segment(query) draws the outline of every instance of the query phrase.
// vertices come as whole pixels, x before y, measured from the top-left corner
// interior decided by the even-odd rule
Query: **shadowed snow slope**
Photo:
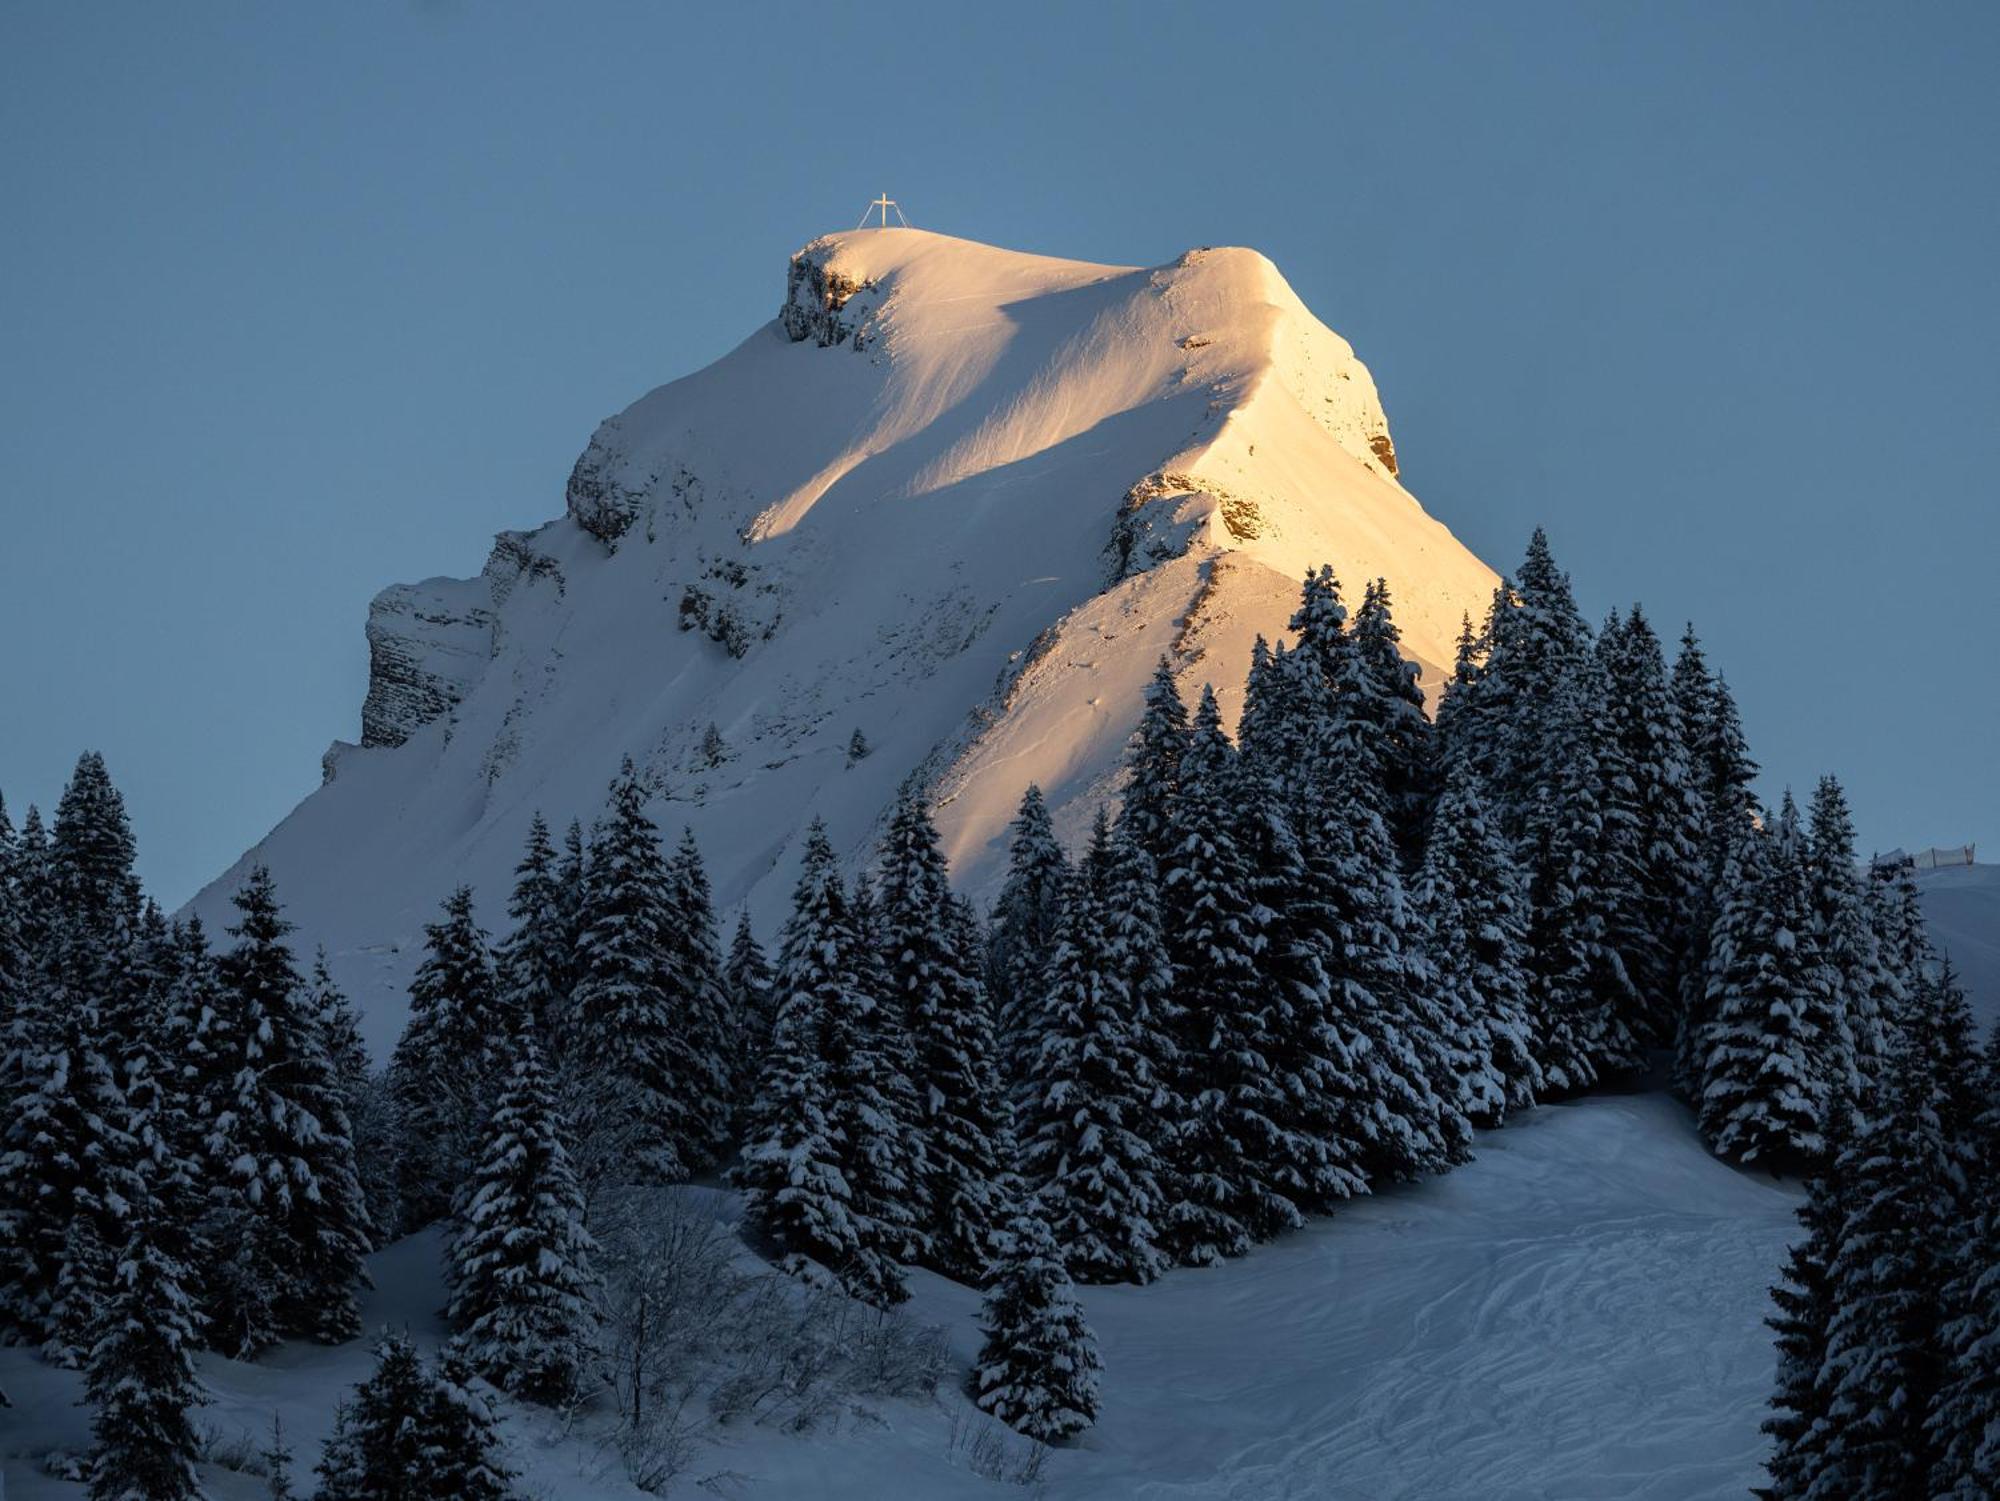
[[[1774,1369],[1765,1298],[1793,1229],[1794,1189],[1720,1165],[1699,1144],[1680,1106],[1650,1095],[1594,1099],[1535,1111],[1478,1141],[1478,1160],[1445,1178],[1362,1201],[1219,1269],[1174,1272],[1152,1287],[1083,1290],[1105,1363],[1101,1420],[1076,1446],[1050,1454],[1040,1492],[979,1478],[951,1433],[979,1418],[949,1384],[935,1404],[874,1403],[811,1435],[735,1427],[691,1456],[675,1494],[718,1494],[739,1501],[966,1501],[1040,1495],[1048,1501],[1487,1501],[1740,1498],[1763,1479],[1760,1422]],[[275,1406],[305,1459],[330,1425],[333,1400],[369,1366],[359,1344],[332,1350],[287,1345],[267,1365],[205,1364],[215,1403],[204,1416],[220,1433],[262,1437]],[[0,1379],[21,1405],[0,1417],[0,1450],[12,1496],[78,1497],[82,1490],[33,1478],[29,1454],[86,1441],[72,1378],[48,1371],[23,1350],[0,1350]],[[547,1415],[516,1410],[507,1431],[529,1495],[580,1501],[635,1499],[588,1420],[566,1440]],[[375,1257],[370,1323],[408,1324],[426,1347],[436,1339],[437,1238],[426,1234]],[[958,1381],[978,1348],[975,1293],[919,1273],[910,1315],[946,1325]],[[246,1483],[217,1497],[260,1494]]]
[[[1153,663],[1168,653],[1190,693],[1212,678],[1233,713],[1253,635],[1282,633],[1304,569],[1329,561],[1355,597],[1372,575],[1389,578],[1408,648],[1435,687],[1463,613],[1482,614],[1496,579],[1405,491],[1372,380],[1346,343],[1311,316],[1269,260],[1249,249],[1198,250],[1151,271],[1059,261],[898,228],[828,236],[792,258],[782,313],[712,367],[656,390],[601,426],[576,466],[564,518],[500,538],[482,575],[387,589],[370,612],[371,679],[360,742],[328,753],[328,781],[258,846],[307,941],[326,943],[339,978],[364,1002],[377,1055],[395,1034],[424,922],[451,885],[469,880],[495,927],[531,812],[590,819],[625,754],[653,787],[652,815],[671,837],[684,822],[700,836],[724,907],[746,902],[767,934],[789,893],[802,824],[820,813],[847,856],[863,854],[897,785],[915,768],[934,795],[957,875],[976,896],[990,893],[1014,803],[1037,780],[1072,838],[1109,793]],[[204,918],[224,918],[240,865],[194,900]],[[849,764],[857,728],[873,753]]]
[[[1983,1028],[2000,1021],[2000,866],[1984,864],[1919,872],[1918,879],[1920,898],[1934,944],[1950,958],[1967,993],[1973,1012]]]

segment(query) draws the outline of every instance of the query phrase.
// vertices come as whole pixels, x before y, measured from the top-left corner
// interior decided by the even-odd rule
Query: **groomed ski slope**
[[[1682,1107],[1649,1093],[1543,1108],[1480,1140],[1477,1160],[1448,1177],[1367,1200],[1217,1270],[1175,1272],[1153,1287],[1084,1290],[1106,1364],[1101,1421],[1077,1446],[1052,1454],[1040,1494],[1054,1501],[1311,1498],[1315,1501],[1484,1501],[1740,1498],[1761,1478],[1761,1422],[1774,1359],[1761,1319],[1793,1225],[1796,1188],[1720,1165],[1703,1150]],[[1034,1492],[976,1476],[947,1450],[970,1405],[947,1389],[935,1405],[889,1404],[810,1437],[742,1429],[698,1456],[675,1493],[767,1501],[862,1501],[1026,1497]],[[211,1361],[203,1369],[217,1396],[204,1421],[261,1436],[277,1403],[307,1468],[339,1392],[369,1368],[363,1347],[288,1346],[259,1367]],[[74,1378],[47,1372],[22,1351],[0,1351],[0,1378],[18,1404],[3,1414],[9,1498],[78,1497],[83,1490],[34,1476],[18,1450],[87,1442]],[[559,1437],[542,1414],[517,1415],[508,1426],[528,1497],[636,1498],[595,1445]],[[435,1236],[420,1237],[378,1255],[369,1318],[437,1338]],[[946,1325],[961,1369],[977,1350],[975,1293],[920,1274],[911,1313]],[[258,1482],[214,1471],[216,1501],[262,1495]]]

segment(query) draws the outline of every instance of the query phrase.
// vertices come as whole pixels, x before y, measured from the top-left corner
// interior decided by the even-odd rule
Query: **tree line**
[[[873,870],[847,877],[823,824],[813,824],[773,963],[742,916],[724,946],[699,848],[663,845],[629,761],[590,832],[533,822],[497,946],[460,889],[428,928],[406,1030],[383,1074],[370,1075],[350,1010],[324,973],[298,974],[267,872],[250,873],[227,953],[139,901],[122,814],[99,760],[83,758],[49,837],[33,813],[5,850],[0,963],[11,966],[2,1194],[15,1252],[4,1283],[8,1321],[58,1360],[90,1363],[118,1299],[184,1311],[153,1346],[105,1355],[105,1404],[151,1392],[162,1453],[192,1345],[249,1355],[278,1337],[352,1338],[362,1253],[378,1238],[447,1223],[453,1363],[430,1371],[392,1340],[375,1377],[407,1398],[384,1434],[438,1413],[464,1456],[470,1374],[529,1401],[570,1402],[600,1374],[605,1239],[647,1188],[724,1170],[742,1190],[747,1234],[784,1270],[884,1307],[902,1301],[915,1265],[988,1289],[974,1400],[1034,1438],[1062,1440],[1094,1419],[1099,1362],[1073,1283],[1150,1281],[1171,1265],[1211,1265],[1376,1187],[1444,1171],[1469,1158],[1474,1130],[1665,1059],[1715,1151],[1743,1162],[1840,1179],[1898,1109],[1896,1081],[1954,1032],[1907,874],[1867,878],[1838,783],[1822,780],[1809,811],[1760,809],[1734,701],[1689,631],[1673,664],[1639,608],[1590,629],[1539,531],[1478,630],[1469,621],[1434,721],[1377,579],[1350,616],[1330,568],[1307,575],[1288,641],[1255,646],[1233,735],[1208,688],[1190,709],[1164,659],[1148,690],[1116,818],[1104,812],[1072,859],[1034,787],[1015,818],[1005,885],[985,921],[952,887],[922,788],[907,787],[886,820]],[[360,1394],[321,1468],[327,1497],[360,1496],[352,1456],[382,1443]],[[1990,1329],[1999,1285],[1959,1276],[1954,1328]],[[1993,1412],[1991,1380],[1955,1385],[1939,1411]],[[1992,1102],[1968,1061],[1960,1091]]]

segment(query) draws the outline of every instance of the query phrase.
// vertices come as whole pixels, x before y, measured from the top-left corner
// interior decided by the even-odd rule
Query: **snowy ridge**
[[[1040,781],[1065,835],[1075,837],[1108,794],[1152,664],[1166,651],[1191,693],[1213,678],[1233,719],[1252,637],[1283,634],[1305,568],[1331,561],[1356,599],[1367,577],[1388,577],[1406,646],[1435,690],[1463,614],[1482,615],[1496,579],[1405,491],[1374,383],[1347,343],[1312,317],[1268,259],[1249,249],[1196,250],[1159,269],[1116,268],[1029,255],[893,228],[823,237],[792,258],[782,312],[713,366],[654,391],[600,427],[575,467],[563,519],[501,536],[482,575],[385,590],[370,613],[371,683],[360,742],[328,753],[326,782],[258,846],[308,943],[325,942],[338,978],[364,1003],[378,1056],[395,1036],[422,926],[451,885],[469,880],[494,928],[530,813],[591,818],[624,754],[643,768],[663,830],[692,825],[708,856],[722,907],[746,903],[767,932],[792,884],[797,833],[814,813],[827,817],[838,849],[859,857],[897,785],[916,767],[943,800],[939,820],[959,881],[984,897],[1019,793]],[[219,920],[241,865],[196,898],[194,910]],[[873,752],[851,763],[846,748],[858,728]],[[712,721],[725,747],[719,759],[702,748]]]

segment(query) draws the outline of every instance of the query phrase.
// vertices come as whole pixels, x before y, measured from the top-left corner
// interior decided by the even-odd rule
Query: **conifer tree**
[[[747,908],[740,911],[725,967],[724,980],[734,1018],[734,1032],[737,1042],[732,1061],[735,1098],[741,1115],[754,1094],[756,1080],[771,1039],[775,1019],[773,975],[765,953],[755,937]]]
[[[1712,941],[1707,1035],[1699,1117],[1702,1131],[1718,1154],[1780,1169],[1813,1163],[1825,1153],[1824,1129],[1838,1073],[1825,1062],[1838,1041],[1815,935],[1806,874],[1804,839],[1789,793],[1769,834],[1749,833],[1740,838]]]
[[[309,984],[308,1009],[319,1021],[336,1092],[348,1121],[373,1244],[379,1248],[402,1218],[398,1197],[399,1157],[394,1105],[384,1082],[375,1077],[360,1029],[360,1017],[332,977],[323,947],[317,952]]]
[[[1144,694],[1144,708],[1129,753],[1120,817],[1130,839],[1157,865],[1168,853],[1172,805],[1178,786],[1180,764],[1187,750],[1188,718],[1168,658],[1162,655]]]
[[[870,1013],[876,1001],[860,991],[854,972],[856,940],[850,903],[825,826],[817,819],[808,830],[801,874],[782,942],[777,985],[779,1012],[737,1178],[745,1193],[746,1218],[777,1251],[780,1268],[812,1280],[831,1278],[861,1299],[886,1306],[907,1298],[907,1284],[899,1259],[908,1251],[912,1229],[906,1197],[913,1188],[893,1176],[905,1157],[900,1114],[886,1096],[886,1062],[874,1044]]]
[[[490,1403],[472,1387],[472,1375],[461,1357],[448,1350],[428,1370],[407,1339],[385,1334],[376,1351],[377,1369],[343,1406],[317,1469],[320,1478],[319,1501],[511,1501],[513,1476],[498,1457],[499,1437]]]
[[[906,1019],[911,1041],[916,1128],[922,1137],[931,1264],[945,1274],[973,1284],[984,1280],[1004,1225],[1005,1176],[1012,1145],[1012,1124],[1003,1090],[988,997],[979,976],[966,966],[942,848],[919,792],[906,786],[891,819],[882,851],[881,911],[888,990],[883,998],[888,1014]]]
[[[1545,1085],[1539,1061],[1541,1046],[1528,981],[1524,893],[1507,847],[1490,823],[1476,788],[1477,773],[1461,762],[1449,770],[1413,896],[1420,914],[1431,974],[1461,1036],[1457,1052],[1470,1067],[1459,1075],[1458,1106],[1475,1125],[1500,1125],[1508,1112],[1530,1108]]]
[[[642,1181],[674,1182],[690,1172],[675,1128],[683,1121],[682,1102],[675,1099],[669,1040],[677,1021],[661,956],[669,946],[669,884],[657,834],[645,811],[643,787],[629,758],[610,789],[609,806],[591,841],[583,902],[588,919],[580,937],[575,1002],[581,1057],[599,1081],[592,1106],[576,1124],[583,1147],[586,1187],[615,1163]]]
[[[1976,1078],[1980,1107],[1969,1146],[1968,1183],[1960,1231],[1954,1238],[1943,1302],[1941,1384],[1928,1418],[1929,1438],[1936,1456],[1930,1479],[1932,1494],[1953,1501],[1970,1501],[2000,1493],[2000,1026],[1995,1027]]]
[[[1614,938],[1638,998],[1635,1028],[1648,1046],[1670,1043],[1676,1034],[1681,996],[1680,973],[1702,873],[1703,806],[1690,757],[1687,736],[1660,643],[1641,609],[1635,605],[1617,630],[1604,636],[1611,691],[1607,703],[1610,735],[1619,750],[1628,784],[1632,821],[1632,899],[1617,911]]]
[[[419,1228],[449,1214],[456,1193],[470,1172],[491,1079],[501,1062],[496,1040],[509,1034],[487,937],[475,919],[471,888],[460,886],[444,901],[442,921],[426,925],[426,956],[410,984],[410,1017],[390,1063],[390,1087],[398,1118],[399,1149],[398,1186],[405,1231]]]
[[[495,955],[498,979],[509,1009],[531,1016],[545,1047],[559,1053],[567,1035],[575,944],[559,858],[540,812],[533,816],[507,910],[514,927]]]
[[[1009,1079],[1018,1086],[1031,1040],[1031,1009],[1039,998],[1060,917],[1062,894],[1069,875],[1068,863],[1056,838],[1040,788],[1031,784],[1024,794],[1012,828],[1008,873],[993,911],[988,962],[988,986],[993,997]]]
[[[219,1140],[240,1153],[228,1163],[231,1185],[256,1224],[251,1237],[263,1262],[273,1323],[267,1330],[239,1323],[238,1349],[254,1349],[276,1336],[295,1335],[333,1343],[354,1337],[359,1328],[356,1289],[368,1281],[363,1263],[370,1232],[356,1171],[351,1133],[323,1036],[285,940],[292,926],[283,919],[268,868],[257,865],[233,899],[241,918],[230,930],[237,940],[220,967],[242,1027],[234,1101],[210,1126],[212,1155]]]
[[[1425,695],[1419,684],[1419,666],[1402,656],[1400,633],[1392,618],[1390,592],[1386,579],[1378,578],[1368,584],[1352,625],[1357,684],[1366,690],[1355,708],[1375,722],[1382,748],[1380,755],[1385,815],[1405,872],[1414,872],[1420,860],[1431,809],[1440,788],[1434,727],[1424,714]]]
[[[1177,982],[1182,1059],[1186,1069],[1178,1090],[1186,1105],[1173,1152],[1178,1195],[1158,1227],[1164,1244],[1180,1260],[1197,1266],[1245,1252],[1252,1242],[1298,1223],[1298,1212],[1278,1182],[1285,1103],[1266,1054],[1271,1004],[1257,973],[1257,916],[1250,890],[1250,870],[1233,832],[1237,779],[1234,748],[1224,732],[1213,690],[1205,687],[1182,765],[1161,892]]]
[[[88,1358],[86,1395],[93,1408],[89,1493],[93,1501],[186,1501],[201,1494],[195,1466],[201,1448],[190,1411],[203,1401],[192,1366],[198,1319],[186,1290],[186,1271],[155,1240],[143,1214],[136,1218],[111,1270]]]
[[[1823,962],[1838,1039],[1838,1050],[1829,1050],[1825,1060],[1838,1085],[1859,1097],[1880,1073],[1885,1048],[1882,1009],[1893,993],[1882,970],[1878,944],[1867,914],[1865,892],[1855,859],[1854,832],[1845,796],[1835,777],[1821,777],[1811,801],[1806,871],[1813,911],[1816,948]]]
[[[1347,1127],[1357,1095],[1365,1088],[1356,1063],[1359,1050],[1336,1023],[1335,976],[1343,967],[1338,919],[1299,838],[1287,789],[1303,785],[1300,769],[1313,767],[1311,705],[1298,689],[1302,659],[1279,651],[1270,658],[1268,693],[1245,705],[1245,749],[1238,761],[1233,831],[1248,874],[1255,962],[1265,1005],[1255,1042],[1282,1105],[1268,1165],[1271,1179],[1301,1212],[1321,1211],[1366,1188],[1362,1153]],[[1254,736],[1249,732],[1260,717],[1265,723]],[[1280,757],[1268,754],[1275,745],[1285,747]]]
[[[1731,849],[1744,828],[1754,822],[1757,810],[1751,785],[1758,769],[1747,753],[1734,701],[1721,677],[1710,674],[1690,626],[1676,665],[1673,689],[1681,711],[1699,803],[1702,834],[1702,878],[1697,884],[1691,910],[1687,951],[1682,960],[1682,1012],[1675,1044],[1675,1086],[1691,1098],[1698,1091],[1703,1063],[1700,1044],[1707,1022],[1708,943],[1717,912],[1717,897]]]
[[[973,1368],[970,1391],[977,1406],[1025,1434],[1044,1443],[1059,1443],[1090,1427],[1097,1415],[1100,1362],[1095,1338],[1085,1321],[1051,1230],[1031,1203],[1013,1215],[1000,1268],[981,1308],[984,1343]]]
[[[1069,1274],[1085,1282],[1151,1282],[1164,1267],[1155,1223],[1166,1207],[1159,1171],[1153,1052],[1145,1046],[1139,1009],[1127,972],[1118,965],[1107,901],[1112,835],[1100,809],[1089,856],[1070,883],[1045,997],[1038,1014],[1037,1045],[1029,1068],[1032,1084],[1022,1118],[1022,1178],[1039,1203]]]
[[[524,1030],[515,1046],[515,1060],[486,1123],[476,1173],[450,1249],[452,1297],[449,1313],[469,1362],[497,1387],[536,1402],[559,1403],[571,1397],[582,1377],[597,1318],[593,1305],[595,1245],[584,1224],[584,1199],[564,1141],[566,1130],[532,1030]]]
[[[666,867],[663,981],[672,1020],[661,1038],[674,1113],[670,1128],[678,1155],[690,1170],[704,1170],[719,1161],[732,1133],[733,1109],[730,1073],[732,1048],[730,1006],[725,987],[710,884],[693,832],[686,829]]]
[[[1153,1087],[1140,1101],[1145,1113],[1132,1127],[1153,1149],[1156,1179],[1169,1200],[1175,1193],[1171,1159],[1178,1123],[1186,1114],[1176,1086],[1183,1070],[1176,1039],[1180,1032],[1171,955],[1161,916],[1158,873],[1151,856],[1128,834],[1122,812],[1113,829],[1101,877],[1107,965],[1125,986],[1132,1048],[1144,1058]]]
[[[1851,1205],[1844,1170],[1851,1144],[1852,1101],[1841,1095],[1829,1113],[1827,1152],[1796,1213],[1804,1235],[1791,1246],[1780,1284],[1770,1294],[1779,1314],[1765,1321],[1776,1337],[1778,1373],[1769,1416],[1760,1427],[1773,1438],[1773,1453],[1767,1462],[1770,1484],[1756,1492],[1767,1501],[1802,1501],[1810,1488],[1827,1435],[1825,1424],[1827,1389],[1823,1378],[1828,1329],[1835,1307],[1831,1271]]]
[[[1827,1273],[1833,1301],[1823,1366],[1826,1438],[1806,1495],[1813,1501],[1855,1497],[1924,1495],[1935,1457],[1924,1419],[1939,1380],[1938,1299],[1942,1246],[1954,1217],[1948,1156],[1926,1076],[1931,1065],[1907,1036],[1893,1044],[1876,1114],[1862,1128],[1835,1168],[1849,1187],[1849,1210]]]

